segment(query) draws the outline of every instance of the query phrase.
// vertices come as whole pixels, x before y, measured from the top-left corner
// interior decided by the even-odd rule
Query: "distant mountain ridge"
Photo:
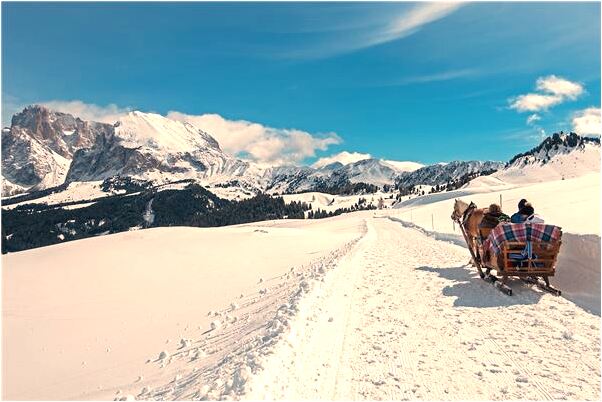
[[[248,195],[264,192],[275,194],[320,191],[338,194],[353,191],[365,192],[377,187],[391,189],[397,186],[428,185],[439,185],[471,175],[475,176],[503,167],[502,163],[486,161],[453,162],[422,167],[414,162],[401,162],[373,159],[366,159],[347,164],[333,163],[317,169],[309,166],[284,166],[264,167],[225,153],[210,134],[188,123],[173,120],[157,114],[134,111],[124,115],[114,124],[88,122],[68,114],[53,111],[43,106],[32,105],[13,117],[11,127],[2,131],[3,196],[23,192],[41,190],[71,182],[100,181],[116,176],[131,177],[160,184],[181,180],[193,179],[205,186],[232,189],[232,193],[241,192]]]
[[[477,176],[483,174],[489,174],[503,167],[505,163],[492,161],[453,161],[445,164],[441,163],[427,166],[414,171],[400,174],[396,181],[397,188],[409,188],[419,185],[431,185],[429,186],[443,185],[457,180],[463,177],[472,176]]]
[[[546,164],[553,156],[561,154],[565,154],[577,149],[584,149],[586,145],[600,146],[600,138],[583,137],[573,132],[568,134],[562,133],[556,133],[551,136],[546,138],[538,145],[529,151],[515,155],[505,166],[507,168],[514,166],[526,165],[535,163]]]
[[[524,153],[517,154],[499,171],[492,174],[492,178],[505,183],[513,183],[517,184],[531,182],[541,182],[567,179],[582,176],[586,174],[600,172],[600,138],[583,137],[573,133],[566,134],[561,132],[546,138],[539,145]]]

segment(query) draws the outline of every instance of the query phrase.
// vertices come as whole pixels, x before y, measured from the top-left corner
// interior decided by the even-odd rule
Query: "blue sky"
[[[342,151],[366,153],[378,158],[419,161],[425,163],[454,160],[483,159],[506,160],[538,143],[543,133],[572,130],[575,117],[600,112],[600,3],[471,3],[459,5],[419,3],[73,3],[2,3],[2,85],[3,125],[10,121],[10,114],[27,103],[48,103],[71,112],[107,118],[126,109],[151,111],[205,124],[230,151],[261,161],[274,161],[278,153],[287,161],[308,163]]]

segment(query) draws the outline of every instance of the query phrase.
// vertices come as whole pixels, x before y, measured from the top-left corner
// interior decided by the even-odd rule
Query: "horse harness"
[[[464,226],[467,221],[470,217],[476,208],[477,207],[475,203],[474,205],[474,202],[471,202],[468,207],[464,212],[462,216],[462,219],[461,224]]]

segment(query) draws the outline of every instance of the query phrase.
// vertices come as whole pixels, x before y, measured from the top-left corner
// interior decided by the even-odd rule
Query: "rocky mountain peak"
[[[554,156],[560,154],[566,154],[578,149],[584,149],[585,145],[600,146],[600,138],[583,137],[573,132],[569,133],[559,132],[561,133],[555,133],[551,136],[547,137],[537,146],[526,152],[515,155],[506,165],[506,167],[517,165],[523,165],[536,163],[545,164]]]
[[[159,114],[136,111],[132,111],[123,116],[116,125],[116,133],[125,147],[133,144],[136,146],[147,146],[159,150],[163,150],[171,152],[189,152],[204,148],[210,148],[221,152],[218,142],[211,135],[188,123],[170,119]]]

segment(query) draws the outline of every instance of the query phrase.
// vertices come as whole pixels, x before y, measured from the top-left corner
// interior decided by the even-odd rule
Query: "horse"
[[[476,239],[480,236],[479,230],[479,226],[488,208],[477,208],[475,204],[472,202],[468,204],[458,199],[455,199],[453,213],[452,211],[451,219],[462,225],[468,237],[469,246],[473,251],[475,255],[478,255]]]

